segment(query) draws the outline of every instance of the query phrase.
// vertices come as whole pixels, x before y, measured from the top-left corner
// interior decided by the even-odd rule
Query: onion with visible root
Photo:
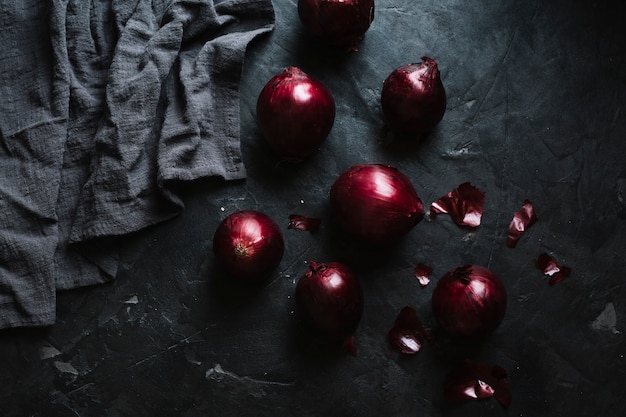
[[[214,234],[213,241],[213,249],[220,265],[227,273],[231,277],[245,282],[256,283],[264,280],[272,270],[276,268],[282,259],[284,251],[284,240],[282,232],[276,222],[267,215],[256,210],[243,210],[231,214],[221,221]]]

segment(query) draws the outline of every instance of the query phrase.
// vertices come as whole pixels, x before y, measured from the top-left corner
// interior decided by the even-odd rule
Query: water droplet
[[[305,202],[302,198],[300,201],[300,204],[304,204]]]
[[[220,209],[223,213],[225,211],[225,207],[220,207]]]

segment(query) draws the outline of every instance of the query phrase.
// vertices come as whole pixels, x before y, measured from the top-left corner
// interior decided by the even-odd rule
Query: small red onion
[[[261,91],[256,103],[257,122],[263,136],[275,152],[289,162],[299,163],[315,152],[328,136],[334,123],[336,108],[334,99],[329,89],[319,81],[311,77],[299,68],[291,66],[285,69],[270,79]]]
[[[283,235],[277,223],[264,213],[252,210],[243,210],[231,214],[221,221],[216,230],[213,239],[213,250],[220,264],[231,277],[250,282],[261,282],[274,269],[278,266],[284,253],[284,242]]]
[[[434,59],[424,56],[421,63],[408,64],[397,68],[384,80],[381,95],[381,105],[385,121],[388,127],[399,134],[420,138],[435,127],[442,119],[445,113],[447,100],[437,63]]]
[[[453,337],[461,337],[469,339],[479,339],[493,332],[501,322],[506,310],[506,290],[500,279],[493,272],[482,266],[468,264],[451,270],[438,281],[432,295],[432,306],[434,315],[439,324]]]
[[[368,243],[383,245],[394,243],[411,230],[424,217],[424,209],[422,203],[409,179],[395,167],[379,164],[357,164],[348,169],[339,176],[331,187],[330,194],[331,209],[335,218],[340,226],[353,236]]]
[[[322,39],[328,43],[343,48],[347,51],[357,51],[357,45],[362,41],[374,18],[375,5],[373,0],[298,0],[298,14],[303,25],[311,34]]]
[[[298,281],[295,291],[295,299],[298,315],[304,326],[314,334],[325,340],[343,342],[345,347],[352,344],[354,334],[362,316],[364,300],[360,281],[350,268],[339,262],[325,263],[310,261],[308,270]]]

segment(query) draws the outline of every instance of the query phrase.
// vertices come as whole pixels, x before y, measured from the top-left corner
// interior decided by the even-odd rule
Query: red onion
[[[358,44],[362,41],[374,18],[375,5],[373,0],[298,0],[298,14],[303,25],[311,33],[332,45],[345,48],[346,51],[356,51]]]
[[[293,66],[285,69],[270,79],[261,92],[257,100],[256,109],[258,125],[264,137],[275,152],[286,160],[295,163],[300,162],[310,156],[324,141],[330,132],[334,123],[336,108],[334,99],[327,87],[298,68]]]
[[[392,130],[400,134],[420,138],[426,133],[434,128],[442,119],[446,109],[446,93],[440,75],[437,63],[434,59],[424,56],[421,63],[412,63],[397,68],[384,80],[381,95],[381,105],[386,124]]]
[[[506,290],[500,279],[493,272],[482,266],[468,264],[451,270],[439,280],[433,292],[432,299],[432,306],[434,315],[438,322],[451,336],[472,339],[478,339],[487,335],[494,331],[503,319],[506,309]]]
[[[310,261],[308,270],[298,281],[295,291],[295,300],[299,318],[305,327],[315,335],[329,341],[340,341],[346,343],[352,338],[363,314],[363,294],[359,279],[350,268],[339,262],[325,263]]]
[[[213,238],[213,246],[214,252],[220,264],[231,277],[251,282],[258,282],[264,279],[281,261],[284,251],[284,242],[283,235],[278,225],[266,214],[252,210],[242,210],[229,215],[218,225]]]
[[[422,203],[409,179],[397,169],[391,166],[379,164],[357,164],[348,169],[339,176],[331,187],[330,194],[331,209],[335,218],[340,226],[352,235],[368,243],[383,245],[393,243],[409,232],[424,217],[424,209]]]

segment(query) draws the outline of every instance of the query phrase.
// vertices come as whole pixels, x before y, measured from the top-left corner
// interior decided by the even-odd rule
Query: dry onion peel
[[[455,189],[431,204],[430,209],[430,216],[432,217],[442,213],[449,214],[455,223],[460,226],[476,227],[480,225],[483,212],[483,208],[485,199],[485,193],[468,182],[461,184]]]

